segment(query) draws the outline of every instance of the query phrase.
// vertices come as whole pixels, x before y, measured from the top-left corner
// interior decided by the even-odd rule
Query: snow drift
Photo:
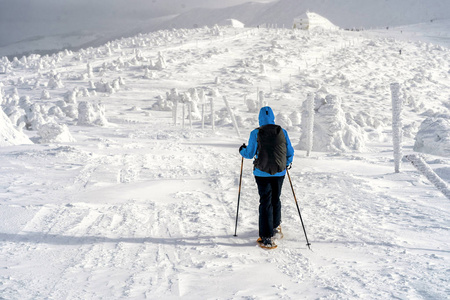
[[[450,157],[450,120],[442,118],[427,118],[422,122],[415,138],[414,151],[447,157]]]
[[[236,28],[243,28],[245,27],[244,23],[241,22],[235,19],[226,19],[219,22],[218,23],[219,26],[231,27]]]
[[[329,30],[335,30],[339,29],[339,28],[324,17],[317,14],[309,11],[293,19],[293,28],[296,28],[306,30],[322,29]]]
[[[15,145],[26,144],[33,144],[29,138],[23,133],[17,130],[5,113],[0,108],[0,147]]]

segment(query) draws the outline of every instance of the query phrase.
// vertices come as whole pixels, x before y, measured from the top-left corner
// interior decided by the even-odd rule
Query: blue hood
[[[269,106],[265,106],[267,107],[263,107],[260,109],[259,118],[259,125],[262,126],[269,124],[275,124],[275,118],[274,114],[272,110]]]

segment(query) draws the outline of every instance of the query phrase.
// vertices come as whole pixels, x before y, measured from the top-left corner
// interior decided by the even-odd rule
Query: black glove
[[[247,147],[244,142],[240,147],[239,150],[239,154],[241,151],[241,150]]]

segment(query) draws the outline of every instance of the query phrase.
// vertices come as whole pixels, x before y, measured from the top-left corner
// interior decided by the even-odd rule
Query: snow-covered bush
[[[65,95],[64,96],[64,101],[69,104],[76,104],[77,102],[77,91],[75,90],[71,90],[73,91],[67,91]]]
[[[261,63],[260,65],[259,72],[261,75],[266,75],[266,69],[265,65]]]
[[[95,90],[96,92],[112,94],[116,92],[110,83],[106,82],[102,80],[100,82],[96,82],[95,85]]]
[[[277,125],[281,126],[283,128],[288,129],[292,126],[292,122],[287,114],[283,113],[279,113],[278,115],[277,113],[275,120]]]
[[[107,124],[107,120],[105,116],[105,109],[104,105],[100,104],[92,104],[86,101],[80,101],[78,105],[78,120],[77,125],[91,126],[94,125],[103,126]]]
[[[152,79],[156,78],[156,74],[148,68],[145,68],[144,70],[144,74],[143,78],[148,79]]]
[[[257,113],[259,108],[258,104],[255,100],[251,99],[246,99],[246,104],[248,111],[249,112],[253,113]]]
[[[42,90],[40,99],[43,100],[48,100],[52,97],[50,97],[50,92],[49,94],[48,90]]]
[[[212,28],[210,30],[210,34],[214,36],[222,36],[223,34],[223,33],[218,25],[217,24]]]
[[[80,89],[76,88],[73,90],[76,92],[76,96],[77,98],[80,97],[90,97],[90,94],[87,88],[84,87]]]
[[[293,111],[289,116],[290,119],[293,126],[297,126],[301,124],[301,114],[297,111]]]
[[[159,52],[158,55],[158,60],[155,66],[156,69],[158,70],[162,70],[166,68],[167,68],[167,64],[165,58],[161,52]]]
[[[56,106],[52,106],[48,111],[48,114],[49,116],[53,116],[59,119],[61,119],[65,118],[66,115],[65,114],[60,107]]]
[[[29,130],[38,130],[43,124],[47,123],[46,118],[46,116],[43,108],[41,105],[34,103],[29,108],[25,109],[26,115],[26,128]]]
[[[187,94],[187,101],[190,106],[191,114],[192,119],[197,120],[201,119],[201,114],[198,108],[198,104],[200,100],[198,93],[196,88],[190,88]]]
[[[364,134],[360,128],[352,125],[347,124],[346,118],[341,106],[341,98],[330,94],[323,98],[316,94],[315,103],[314,132],[314,141],[312,150],[317,151],[337,151],[360,150],[365,146]],[[301,125],[302,131],[300,142],[296,148],[302,150],[306,150],[307,140],[306,142],[307,134],[307,119],[303,112]],[[302,111],[306,112],[306,100],[303,104]]]
[[[4,105],[3,107],[3,111],[8,117],[11,121],[14,126],[18,126],[21,122],[25,122],[25,112],[23,109],[16,105]]]
[[[102,79],[100,82],[95,82],[95,83],[91,81],[89,83],[89,88],[95,90],[96,92],[112,94],[118,91],[121,87],[125,85],[125,81],[122,77],[118,77],[120,78],[115,79],[110,83],[107,82]]]
[[[65,87],[64,86],[60,78],[56,77],[51,77],[48,82],[47,87],[51,89],[61,88]]]
[[[151,108],[152,110],[163,111],[171,111],[174,105],[174,102],[170,100],[170,95],[166,95],[168,96],[165,98],[161,96],[158,96],[157,98],[157,102],[153,104]]]
[[[427,118],[421,124],[415,138],[414,151],[435,155],[450,157],[450,120],[441,118]]]
[[[0,147],[15,145],[26,144],[32,144],[29,138],[23,133],[16,128],[6,114],[0,108]]]
[[[216,125],[224,126],[226,125],[230,125],[232,124],[232,120],[230,115],[226,107],[224,107],[217,111],[215,113],[215,117]]]
[[[65,101],[61,100],[56,102],[56,104],[67,117],[74,119],[78,118],[78,111],[77,107],[73,104],[67,104]]]
[[[63,143],[74,142],[76,141],[70,133],[68,128],[65,124],[59,125],[60,124],[50,122],[40,126],[38,132],[41,138],[38,143]]]
[[[242,76],[236,80],[238,81],[238,82],[242,84],[253,85],[253,81],[250,77],[246,76],[242,75],[244,76]]]

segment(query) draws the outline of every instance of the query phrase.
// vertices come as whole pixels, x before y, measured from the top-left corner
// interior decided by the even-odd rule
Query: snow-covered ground
[[[400,173],[394,173],[390,83],[399,82],[402,88],[404,141],[403,154],[413,154],[414,138],[426,117],[450,119],[450,50],[444,46],[394,38],[392,31],[364,32],[308,32],[283,29],[247,29],[202,28],[193,30],[163,31],[116,41],[106,46],[45,57],[33,56],[21,61],[0,63],[1,101],[3,110],[15,124],[2,124],[23,131],[34,144],[16,145],[14,138],[2,136],[9,145],[0,147],[0,299],[389,299],[447,299],[450,292],[450,201],[410,164],[404,161]],[[312,250],[308,250],[288,179],[283,186],[282,213],[284,236],[276,250],[266,251],[256,246],[258,197],[250,161],[245,161],[237,233],[234,238],[240,166],[239,147],[257,125],[257,113],[253,111],[259,91],[283,123],[297,149],[290,172]],[[316,108],[315,139],[320,142],[308,158],[299,143],[304,126],[297,120],[309,92],[314,96]],[[425,160],[444,181],[450,182],[449,157],[424,154]],[[197,103],[191,126],[186,106],[184,123],[181,118],[183,103],[187,98]],[[227,96],[239,127],[240,138],[233,127],[222,96]],[[206,96],[204,129],[198,117],[202,111],[202,90]],[[176,126],[170,107],[179,99]],[[210,100],[214,103],[215,133],[212,129]]]
[[[123,37],[130,37],[140,33],[177,28],[190,28],[219,25],[227,19],[236,19],[249,27],[264,26],[276,26],[280,28],[292,28],[294,19],[308,11],[316,13],[328,19],[334,24],[342,28],[356,28],[361,29],[382,28],[450,19],[450,0],[320,0],[255,0],[251,1],[239,0],[169,0],[159,1],[135,0],[131,1],[121,0],[68,0],[64,1],[46,0],[32,1],[26,0],[0,1],[0,57],[7,55],[11,59],[15,56],[20,57],[31,53],[50,54],[67,48],[75,50],[90,47],[97,47],[109,41]],[[433,34],[440,34],[437,30]]]

